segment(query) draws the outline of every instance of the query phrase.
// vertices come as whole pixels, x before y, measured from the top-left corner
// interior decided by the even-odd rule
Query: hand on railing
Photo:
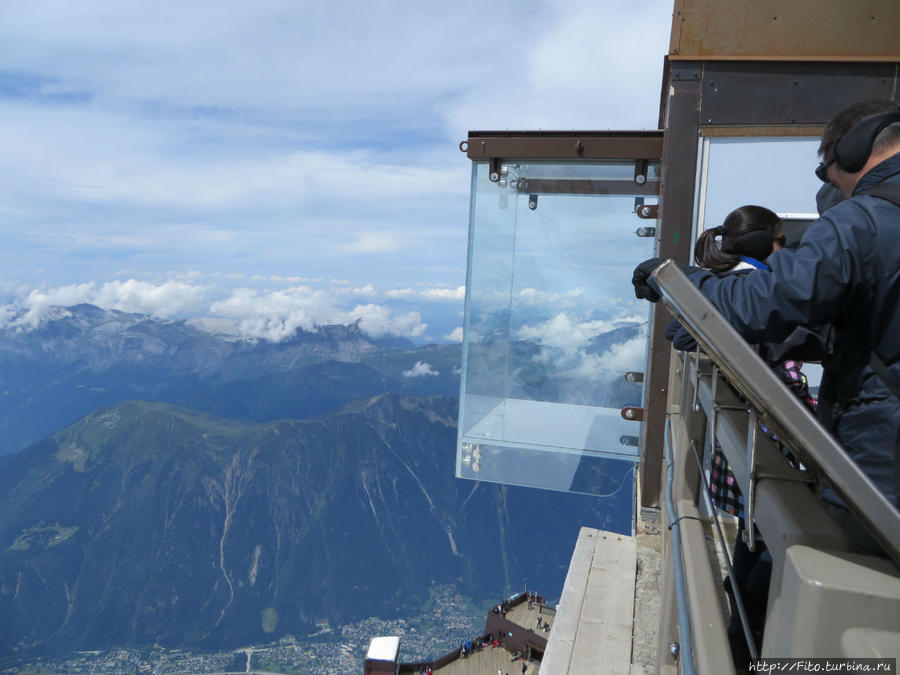
[[[632,283],[634,287],[635,296],[639,299],[645,299],[654,303],[660,299],[658,283],[651,276],[653,272],[665,262],[670,262],[679,268],[684,274],[688,275],[694,271],[702,269],[695,267],[681,264],[665,258],[655,257],[646,260],[638,265],[633,272]]]
[[[632,279],[635,295],[639,299],[645,299],[654,303],[658,301],[660,297],[655,288],[655,282],[651,287],[650,277],[653,271],[661,264],[666,261],[666,258],[649,258],[641,263],[635,268]]]

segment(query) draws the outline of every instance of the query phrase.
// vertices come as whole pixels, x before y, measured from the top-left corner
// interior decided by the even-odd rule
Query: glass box
[[[645,175],[636,176],[634,161],[581,163],[509,163],[493,173],[488,162],[473,163],[457,464],[457,477],[599,495],[621,489],[637,459],[641,423],[624,409],[642,406],[642,376],[646,362],[649,303],[635,299],[630,281],[635,264],[655,254],[655,220],[638,217],[639,208],[657,203],[647,184],[658,184],[658,165],[651,164]]]

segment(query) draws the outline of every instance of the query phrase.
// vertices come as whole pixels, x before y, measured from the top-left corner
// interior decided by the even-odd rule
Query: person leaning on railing
[[[784,224],[775,212],[761,206],[747,205],[731,211],[720,226],[705,230],[700,236],[695,247],[695,263],[722,278],[734,275],[746,275],[757,269],[769,269],[766,262],[771,255],[785,247]],[[772,559],[763,542],[759,541],[752,552],[741,536],[745,526],[744,499],[718,441],[714,439],[710,473],[710,496],[716,507],[739,518],[739,528],[732,553],[737,590],[743,599],[751,630],[758,645],[761,639],[765,621]],[[784,343],[756,345],[756,351],[799,399],[814,410],[816,402],[810,395],[807,381],[798,358],[821,358],[824,348],[817,335],[804,328],[796,328]],[[732,609],[727,632],[736,664],[744,664],[750,656],[729,578],[725,578],[725,587]],[[678,351],[692,351],[698,348],[696,339],[674,319],[664,333]]]
[[[861,468],[896,508],[900,489],[900,305],[900,106],[888,100],[855,104],[827,123],[819,149],[821,160],[816,176],[840,189],[848,199],[830,208],[808,228],[796,250],[782,250],[769,257],[770,270],[757,270],[745,276],[718,277],[707,270],[689,268],[687,276],[749,343],[782,341],[798,326],[833,325],[834,350],[823,358],[824,377],[820,391],[819,416]],[[852,518],[837,495],[825,488],[822,496],[833,516],[855,537],[860,548],[877,553],[879,547]],[[636,268],[632,280],[637,297],[655,301],[660,297],[650,275],[662,259],[647,260]]]

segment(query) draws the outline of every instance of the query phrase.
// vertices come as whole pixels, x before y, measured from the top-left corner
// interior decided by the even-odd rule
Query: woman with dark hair
[[[785,245],[784,225],[778,215],[762,206],[746,205],[732,211],[719,226],[707,230],[699,236],[695,249],[695,260],[697,264],[710,270],[720,277],[738,274],[748,274],[758,269],[769,269],[766,260]],[[745,523],[744,500],[719,444],[715,441],[710,468],[710,490],[713,503],[720,509],[739,518],[739,531],[733,554],[735,574],[757,644],[761,639],[765,616],[771,567],[771,559],[763,544],[752,553],[742,540],[741,531],[752,524]],[[810,396],[806,377],[801,373],[802,362],[785,358],[787,354],[810,343],[818,344],[814,334],[804,329],[800,329],[781,345],[765,344],[756,346],[760,355],[793,392],[813,409],[816,401]],[[743,668],[749,655],[736,611],[732,611],[728,632],[736,665]],[[678,350],[690,351],[697,348],[697,342],[676,320],[666,329],[666,335]],[[726,589],[731,597],[734,591],[726,579]]]
[[[742,262],[758,268],[774,252],[784,247],[785,241],[784,226],[777,214],[764,207],[753,205],[745,205],[729,213],[722,225],[705,231],[700,236],[695,247],[695,260],[697,264],[710,270],[718,275],[740,269]],[[721,236],[721,247],[715,240]]]
[[[695,248],[695,260],[697,265],[709,269],[719,277],[731,274],[745,274],[755,269],[766,269],[765,260],[774,252],[785,247],[785,233],[783,223],[776,213],[764,207],[753,205],[744,205],[729,213],[722,225],[706,230],[699,236]],[[666,336],[678,350],[691,351],[697,347],[693,338],[677,321],[673,321],[666,330]],[[717,241],[721,237],[721,246]]]

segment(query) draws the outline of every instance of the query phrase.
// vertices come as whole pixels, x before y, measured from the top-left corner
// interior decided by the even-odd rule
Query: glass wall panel
[[[625,379],[627,373],[645,370],[649,304],[635,300],[630,281],[634,265],[654,254],[654,236],[637,236],[637,229],[655,225],[655,221],[639,219],[634,210],[639,203],[655,203],[645,184],[634,181],[634,162],[582,164],[512,164],[504,168],[499,181],[491,182],[487,163],[474,164],[471,212],[457,473],[461,477],[601,495],[621,487],[637,458],[640,423],[623,417],[622,407],[642,405],[642,384]],[[657,165],[648,170],[648,182],[657,179]]]

